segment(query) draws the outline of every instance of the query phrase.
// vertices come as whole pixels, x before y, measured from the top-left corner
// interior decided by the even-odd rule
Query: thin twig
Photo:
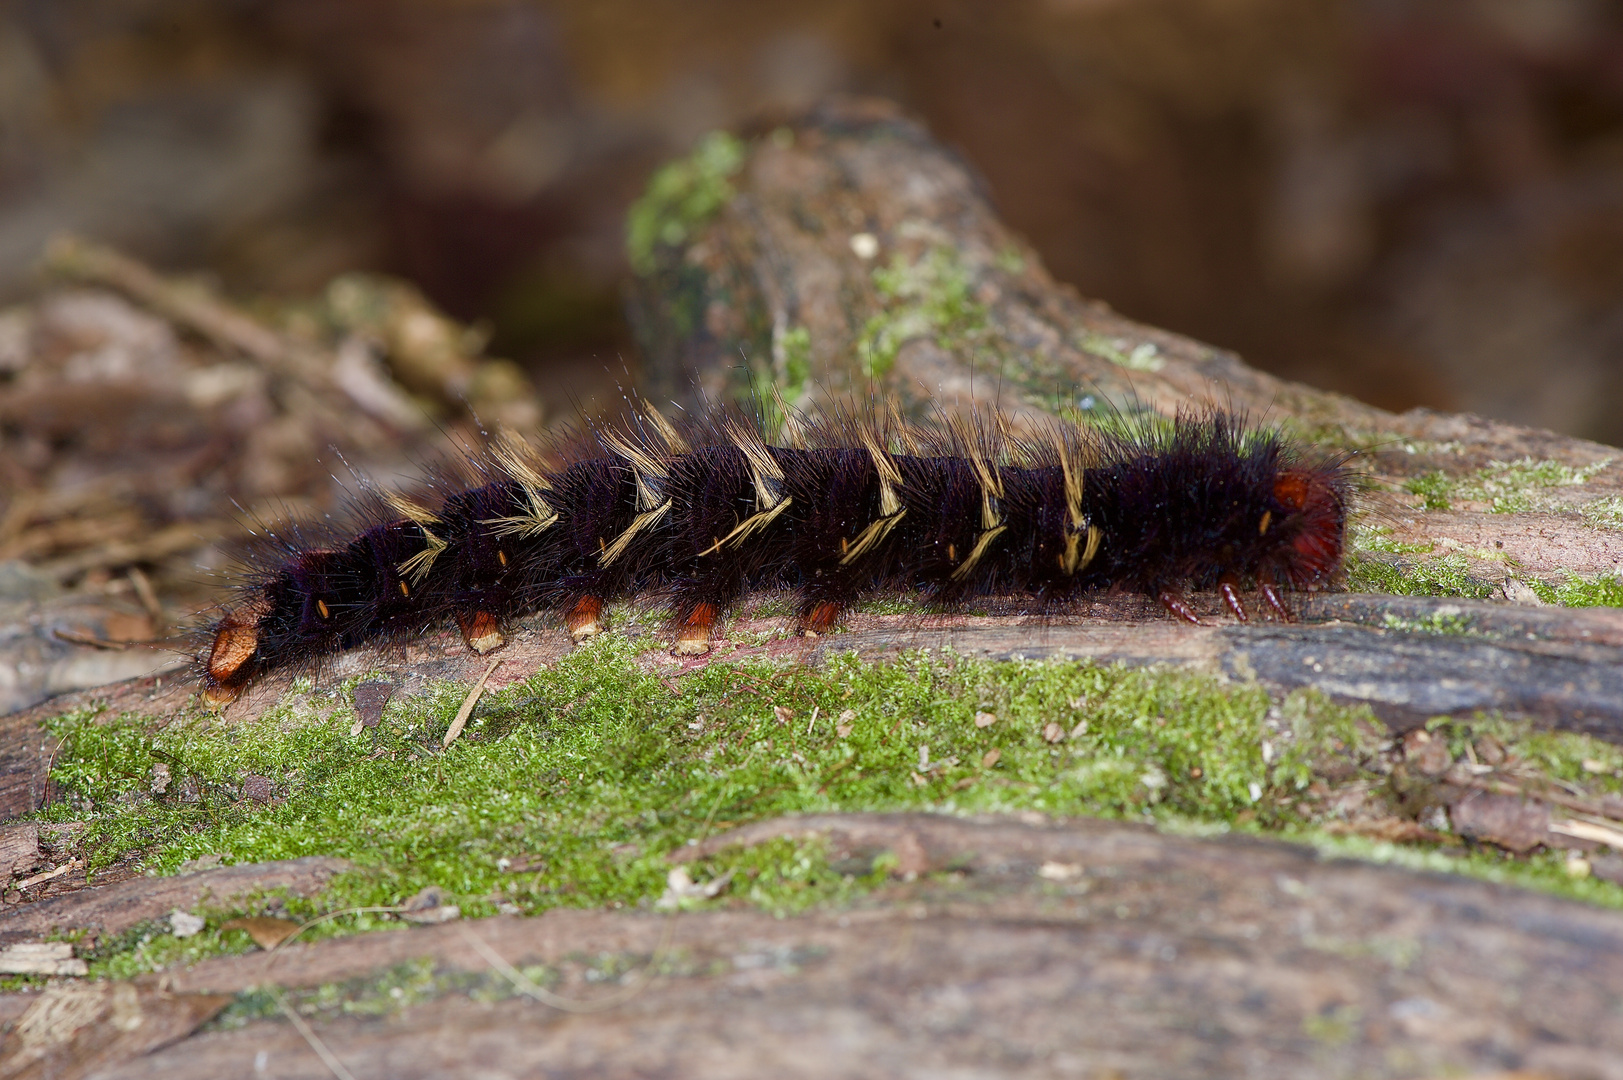
[[[48,245],[43,259],[47,268],[58,275],[113,288],[164,317],[204,337],[225,351],[243,353],[270,371],[312,390],[310,408],[324,420],[362,442],[376,442],[375,433],[358,429],[353,414],[347,415],[332,404],[345,396],[367,415],[374,415],[369,395],[356,395],[332,376],[337,362],[329,350],[294,341],[221,298],[170,281],[143,264],[118,251],[71,236],[57,236]],[[398,403],[389,410],[397,418],[403,411]]]
[[[503,661],[501,657],[492,660],[464,700],[457,714],[442,741],[442,748],[448,748],[461,734],[477,702],[484,691],[488,678]]]
[[[573,1014],[588,1014],[607,1010],[626,1003],[642,992],[652,981],[674,935],[674,918],[667,917],[664,921],[661,938],[647,964],[623,991],[603,998],[581,1001],[565,997],[540,986],[516,969],[465,924],[458,924],[458,929],[471,946],[497,971],[509,980],[520,992],[548,1006]]]
[[[199,547],[225,535],[232,535],[236,530],[234,523],[223,521],[204,521],[174,525],[137,540],[115,540],[88,550],[39,564],[36,568],[42,574],[61,580],[73,577],[95,568],[146,562],[158,562],[172,555]]]
[[[280,1009],[288,1018],[307,1043],[333,1074],[341,1080],[357,1080],[354,1076],[333,1053],[306,1022],[288,1004],[277,988],[273,986],[268,988],[269,993]]]
[[[269,950],[273,952],[282,948],[297,938],[306,930],[327,921],[349,915],[376,913],[398,914],[406,910],[403,906],[371,906],[351,908],[323,914],[305,922]]]
[[[114,641],[98,637],[94,635],[71,629],[58,627],[52,630],[52,637],[67,643],[87,646],[110,651],[126,651],[138,644],[145,643],[126,641]]]
[[[127,576],[141,603],[152,619],[155,634],[162,634],[168,622],[151,581],[139,567],[131,566],[127,571]]]
[[[701,825],[699,832],[701,839],[707,836],[712,821],[722,802],[731,791],[733,778],[729,776],[728,780]],[[742,772],[749,765],[756,753],[756,749],[752,747],[744,762],[739,767],[737,772]]]
[[[308,377],[315,365],[296,356],[282,336],[224,301],[197,290],[179,287],[138,261],[111,248],[68,235],[54,237],[46,247],[44,261],[50,270],[63,276],[114,288],[159,314],[198,333],[226,350],[239,351],[272,368],[297,369],[300,377]]]
[[[1486,792],[1541,800],[1565,809],[1609,820],[1621,820],[1613,813],[1608,811],[1605,805],[1594,800],[1578,798],[1558,792],[1531,790],[1518,784],[1500,780],[1471,778],[1462,780],[1449,780],[1448,782],[1457,786]]]

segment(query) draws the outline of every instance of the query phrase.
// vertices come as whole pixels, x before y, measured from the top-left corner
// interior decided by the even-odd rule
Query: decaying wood
[[[44,252],[45,289],[31,301],[0,312],[7,349],[0,392],[0,715],[55,695],[157,669],[165,657],[140,666],[132,649],[119,666],[93,654],[131,641],[161,638],[217,599],[221,582],[207,579],[241,553],[250,532],[319,518],[343,500],[332,476],[335,457],[362,475],[394,474],[458,441],[446,427],[466,411],[525,432],[540,427],[541,404],[517,365],[482,355],[487,334],[452,321],[406,283],[369,275],[345,275],[317,300],[239,308],[198,282],[166,277],[115,250],[65,236]],[[124,599],[141,604],[144,630],[115,632],[54,624],[54,615],[13,605],[92,607],[105,602],[109,622]]]
[[[102,887],[92,886],[57,898],[10,908],[0,922],[0,944],[24,940],[36,940],[52,932],[77,931],[113,935],[148,920],[164,917],[175,909],[188,910],[201,903],[227,905],[232,899],[256,892],[285,889],[292,895],[306,896],[320,893],[332,876],[349,868],[349,862],[335,858],[312,856],[289,860],[214,868],[176,876],[132,878]]]
[[[174,995],[230,994],[253,986],[310,987],[371,978],[400,963],[426,957],[438,973],[485,973],[481,993],[516,994],[493,1005],[447,990],[437,999],[372,1016],[315,1015],[312,1031],[356,1077],[468,1073],[618,1076],[919,1076],[958,1072],[1032,1076],[1270,1077],[1467,1075],[1608,1076],[1623,1068],[1623,1029],[1611,1021],[1623,984],[1623,915],[1487,883],[1317,857],[1305,848],[1237,839],[1191,840],[1120,822],[972,820],[916,815],[829,815],[751,825],[683,853],[689,858],[782,835],[825,837],[831,859],[860,873],[887,851],[898,879],[859,909],[779,918],[749,908],[663,916],[576,910],[367,935],[207,961],[162,978]],[[236,1074],[257,1060],[268,1076],[330,1076],[304,1037],[282,1020],[196,1036],[108,1071],[107,1076],[184,1078]],[[525,998],[491,968],[490,953],[513,966],[546,965],[548,989],[575,1003],[616,996],[620,1003],[602,1011],[564,1012]],[[632,985],[652,962],[660,974],[632,994],[587,976],[602,959],[617,960]]]
[[[9,880],[18,875],[32,870],[40,861],[39,840],[39,825],[34,822],[19,822],[0,826],[0,879]]]
[[[386,441],[374,422],[409,428],[420,426],[427,420],[395,387],[380,379],[362,393],[334,378],[335,358],[320,347],[294,342],[217,297],[196,288],[182,288],[120,252],[70,236],[54,239],[45,252],[45,268],[65,278],[114,288],[166,318],[201,335],[226,352],[244,354],[305,392],[303,404],[329,429],[347,431],[359,445],[376,445]]]
[[[67,1080],[92,1074],[185,1037],[231,1002],[231,996],[218,994],[174,994],[161,987],[120,982],[71,982],[54,984],[40,994],[18,999],[16,1005],[27,1005],[10,1018],[0,1009],[9,1030],[0,1051],[0,1078],[7,1080]]]
[[[1311,686],[1338,700],[1366,704],[1395,731],[1406,730],[1439,715],[1468,716],[1479,711],[1493,711],[1623,743],[1623,647],[1483,638],[1361,626],[1304,623],[1190,626],[1163,620],[1133,624],[1105,621],[1076,624],[1004,623],[905,633],[879,629],[833,637],[823,648],[876,658],[924,646],[984,659],[1087,660],[1136,666],[1166,665],[1258,682],[1281,692]],[[1430,604],[1432,610],[1458,605]]]

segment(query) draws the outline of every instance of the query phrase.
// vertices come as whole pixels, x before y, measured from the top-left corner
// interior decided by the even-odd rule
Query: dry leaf
[[[1001,750],[997,748],[993,748],[986,753],[981,760],[982,767],[989,768],[995,765],[1001,759]]]
[[[776,718],[780,724],[789,722],[793,717],[793,711],[786,707],[780,705],[774,707],[773,711]]]
[[[998,718],[995,713],[980,711],[975,714],[974,721],[976,727],[983,729],[996,723]]]
[[[1475,746],[1476,755],[1482,763],[1492,766],[1497,766],[1505,762],[1507,755],[1503,745],[1491,735],[1484,735],[1476,739]]]
[[[1421,774],[1429,776],[1441,776],[1453,763],[1446,741],[1435,738],[1423,729],[1417,729],[1404,736],[1402,743],[1405,761]]]
[[[1065,729],[1057,723],[1050,722],[1043,729],[1043,737],[1045,741],[1051,744],[1056,744],[1065,738]]]
[[[120,1071],[116,1066],[186,1036],[234,1000],[231,994],[175,994],[156,986],[139,986],[123,981],[56,983],[35,996],[0,1048],[0,1077],[74,1077]]]
[[[220,926],[222,931],[237,929],[245,931],[262,949],[271,950],[298,931],[299,924],[290,920],[269,916],[253,916],[231,919]]]
[[[438,886],[426,886],[403,904],[400,916],[403,920],[424,925],[434,925],[459,919],[461,914],[459,905],[445,903],[447,896]]]
[[[1493,843],[1517,853],[1524,853],[1544,843],[1550,828],[1550,815],[1548,807],[1541,803],[1524,801],[1512,796],[1472,791],[1450,808],[1449,815],[1454,830],[1461,835]]]
[[[375,680],[361,683],[355,688],[353,700],[357,719],[354,734],[358,734],[361,728],[377,726],[381,721],[383,711],[395,689],[394,684],[386,681]]]
[[[705,900],[713,898],[728,886],[736,871],[732,868],[710,881],[702,883],[695,883],[685,867],[678,867],[669,871],[667,877],[667,889],[654,906],[660,910],[674,910],[680,907],[683,900]]]

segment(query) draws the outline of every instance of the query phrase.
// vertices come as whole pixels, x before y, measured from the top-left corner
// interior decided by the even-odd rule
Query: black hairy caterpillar
[[[508,432],[472,462],[484,483],[451,492],[435,507],[395,494],[375,523],[327,547],[286,543],[279,561],[242,588],[242,599],[214,624],[200,663],[205,692],[215,701],[230,700],[257,675],[372,641],[398,639],[454,618],[468,646],[482,654],[503,644],[503,628],[528,612],[556,612],[577,641],[600,631],[604,603],[633,596],[661,602],[673,624],[676,654],[705,654],[718,621],[752,588],[792,588],[802,634],[832,630],[851,603],[878,592],[916,594],[926,605],[950,607],[974,596],[1024,594],[1045,611],[1093,591],[1126,588],[1154,598],[1174,615],[1197,622],[1185,590],[1215,588],[1238,619],[1248,618],[1239,591],[1252,586],[1280,617],[1289,618],[1280,589],[1323,589],[1340,573],[1351,480],[1341,460],[1307,456],[1273,431],[1246,428],[1240,418],[1216,410],[1114,432],[1057,420],[1018,439],[995,414],[908,424],[891,411],[789,417],[784,437],[769,441],[758,421],[724,409],[677,426],[647,406],[621,426],[596,428],[545,456]]]

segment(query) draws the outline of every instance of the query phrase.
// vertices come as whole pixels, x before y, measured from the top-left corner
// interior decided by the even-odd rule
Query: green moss
[[[1413,632],[1456,635],[1463,635],[1475,633],[1473,620],[1465,615],[1433,613],[1423,618],[1401,618],[1389,613],[1384,615],[1382,624],[1385,628]]]
[[[1572,607],[1613,606],[1623,607],[1623,580],[1612,574],[1602,574],[1588,579],[1567,571],[1565,581],[1556,585],[1530,579],[1529,584],[1544,602]]]
[[[1587,524],[1599,528],[1623,528],[1623,496],[1614,495],[1590,501],[1579,508],[1580,513]]]
[[[1435,544],[1428,542],[1418,543],[1402,542],[1391,539],[1391,528],[1382,526],[1372,527],[1365,526],[1361,527],[1354,526],[1349,546],[1354,552],[1406,555],[1431,553],[1435,548]]]
[[[427,698],[392,704],[381,727],[349,737],[349,711],[335,692],[323,718],[316,693],[242,725],[192,724],[154,730],[144,721],[72,714],[52,725],[63,741],[53,776],[71,796],[49,813],[90,821],[85,843],[98,867],[138,851],[152,870],[171,873],[186,859],[220,851],[233,863],[330,853],[357,862],[327,901],[329,906],[392,904],[430,883],[448,890],[476,915],[507,901],[526,909],[648,901],[664,891],[667,851],[728,824],[796,811],[932,807],[983,810],[1033,808],[1068,814],[1165,815],[1227,821],[1243,810],[1278,816],[1272,793],[1306,784],[1307,773],[1284,759],[1264,764],[1258,750],[1269,699],[1259,687],[1228,687],[1190,676],[1066,665],[988,664],[919,656],[878,667],[841,657],[820,671],[717,663],[671,685],[634,664],[634,646],[612,638],[573,653],[553,670],[484,699],[460,742],[442,753],[437,744],[464,690],[450,686]],[[196,804],[143,794],[156,761],[170,763],[173,791],[189,775],[204,795]],[[276,780],[279,803],[244,803],[234,793],[248,772]],[[540,868],[504,874],[497,860],[523,857]],[[972,716],[983,709],[998,712],[998,724],[977,729]],[[1056,744],[1042,737],[1051,722],[1066,733]]]
[[[876,267],[871,275],[883,309],[868,319],[856,344],[862,374],[873,379],[882,378],[893,366],[903,344],[918,337],[932,337],[939,346],[973,361],[980,353],[994,352],[988,331],[986,307],[972,298],[970,274],[952,250],[937,246],[914,263],[896,255],[887,266]]]
[[[244,931],[221,931],[218,924],[225,919],[217,917],[209,927],[191,937],[175,938],[166,919],[147,922],[98,945],[85,957],[91,976],[97,978],[127,978],[170,967],[190,965],[211,956],[244,954],[259,948]]]
[[[1368,453],[1371,447],[1382,442],[1382,433],[1371,429],[1354,427],[1326,418],[1298,415],[1281,415],[1276,426],[1286,440],[1297,446],[1310,447],[1315,452],[1330,456],[1345,455],[1344,460],[1356,466],[1360,457]]]
[[[518,991],[508,979],[494,972],[480,973],[438,970],[432,959],[420,958],[395,965],[379,975],[308,987],[274,991],[258,988],[244,992],[209,1024],[208,1030],[231,1032],[256,1021],[282,1019],[284,1006],[303,1017],[331,1022],[346,1016],[376,1017],[390,1014],[455,993],[481,1001],[492,1002],[515,996]],[[519,970],[528,978],[544,986],[550,973],[540,965]]]
[[[68,797],[46,816],[85,820],[84,844],[96,867],[137,853],[153,872],[173,873],[183,860],[217,852],[233,863],[332,854],[356,864],[319,899],[259,898],[206,914],[207,929],[180,942],[159,922],[103,945],[92,959],[96,974],[124,976],[248,947],[245,937],[218,929],[229,915],[273,910],[298,920],[354,908],[397,904],[428,884],[443,888],[470,916],[568,906],[652,906],[666,893],[671,851],[734,825],[789,813],[926,809],[951,813],[1022,811],[1154,821],[1188,831],[1254,830],[1315,840],[1315,798],[1309,790],[1329,762],[1351,762],[1358,775],[1387,736],[1366,710],[1344,708],[1308,691],[1274,702],[1263,689],[1186,673],[1038,662],[982,662],[924,652],[879,665],[840,655],[821,669],[721,662],[671,678],[642,667],[636,642],[613,634],[570,653],[553,668],[483,699],[464,734],[448,751],[438,744],[466,689],[447,685],[422,698],[392,702],[379,726],[352,737],[347,686],[304,690],[256,720],[228,726],[208,717],[159,729],[144,719],[71,713],[51,725],[62,741],[53,775]],[[681,900],[680,906],[744,902],[780,912],[847,902],[885,877],[886,863],[836,867],[817,843],[780,841],[745,850],[728,850],[689,867],[694,881],[726,881],[716,900]],[[1554,737],[1526,748],[1559,775],[1623,765],[1595,748]],[[307,933],[319,937],[391,925],[386,915],[359,913],[324,922]],[[277,802],[242,801],[241,780],[249,773],[275,780]],[[150,795],[152,765],[170,767],[169,792]],[[173,795],[183,789],[201,793],[192,804]]]
[[[1611,463],[1609,459],[1584,467],[1573,467],[1554,460],[1525,457],[1511,462],[1493,461],[1469,476],[1453,480],[1440,470],[1409,479],[1404,485],[1406,490],[1421,497],[1425,510],[1449,510],[1454,499],[1489,503],[1493,513],[1518,513],[1551,509],[1556,504],[1549,496],[1541,494],[1549,489],[1582,485]]]
[[[1546,509],[1549,501],[1539,497],[1538,492],[1550,488],[1581,485],[1610,464],[1610,458],[1588,466],[1576,468],[1553,460],[1537,460],[1525,457],[1513,462],[1491,462],[1472,479],[1461,485],[1461,496],[1490,502],[1494,513],[1515,513]]]
[[[706,136],[690,156],[667,164],[655,173],[643,195],[632,205],[627,218],[627,256],[635,273],[646,276],[656,270],[656,251],[661,246],[673,248],[682,245],[697,227],[705,223],[730,201],[735,192],[729,179],[739,171],[746,157],[746,145],[729,133],[720,130]]]
[[[1128,370],[1152,372],[1158,371],[1166,364],[1157,346],[1150,342],[1140,342],[1136,344],[1124,338],[1110,338],[1091,332],[1085,332],[1079,335],[1077,343],[1080,348]]]
[[[1472,718],[1436,718],[1426,726],[1433,734],[1448,740],[1451,752],[1457,759],[1472,752],[1472,744],[1485,737],[1491,737],[1501,744],[1508,755],[1558,783],[1579,784],[1599,793],[1623,793],[1623,748],[1583,734],[1531,729],[1496,716],[1479,716]]]
[[[1304,1035],[1329,1047],[1342,1047],[1361,1031],[1362,1011],[1355,1006],[1343,1004],[1332,1004],[1324,1007],[1321,1011],[1309,1014],[1302,1020],[1302,1030]]]
[[[1576,877],[1567,869],[1567,856],[1560,852],[1543,852],[1521,859],[1490,848],[1464,849],[1402,844],[1363,837],[1304,833],[1289,838],[1309,843],[1327,857],[1356,859],[1425,872],[1456,874],[1497,883],[1532,889],[1613,909],[1623,909],[1623,887],[1592,877]]]
[[[1386,559],[1366,556],[1362,552],[1410,554],[1431,549],[1429,545],[1389,544],[1378,537],[1358,543],[1347,561],[1347,590],[1358,592],[1488,599],[1497,593],[1496,584],[1471,575],[1466,557],[1457,553],[1426,560]],[[1532,577],[1523,579],[1544,602],[1570,607],[1623,606],[1623,577],[1605,574],[1587,578],[1565,571],[1565,581],[1555,585]],[[1461,632],[1439,624],[1436,632]]]
[[[330,1022],[349,1016],[372,1017],[387,1016],[452,995],[491,1004],[525,993],[508,975],[493,971],[473,972],[438,966],[431,958],[420,958],[400,963],[378,974],[307,988],[291,988],[277,991],[254,989],[244,992],[203,1030],[236,1030],[256,1021],[281,1019],[284,1007],[306,1018]],[[597,986],[578,997],[583,1004],[622,995],[650,973],[666,979],[727,974],[735,970],[735,961],[696,958],[679,944],[659,948],[652,955],[620,952],[570,957],[571,963],[582,968],[585,981]],[[570,998],[558,968],[546,965],[529,965],[517,968],[520,978],[547,991]],[[738,961],[763,959],[782,968],[813,961],[824,952],[815,945],[765,957],[745,953]]]
[[[1450,496],[1457,484],[1441,471],[1434,471],[1418,477],[1411,478],[1404,483],[1404,489],[1410,493],[1420,496],[1422,500],[1422,508],[1426,510],[1445,511],[1451,509]]]
[[[798,325],[774,329],[770,364],[753,358],[750,362],[750,385],[747,405],[760,411],[763,430],[771,441],[781,438],[786,419],[779,404],[780,400],[792,409],[802,406],[810,394],[811,366],[811,336],[808,327]]]
[[[999,252],[995,258],[995,264],[997,268],[1007,274],[1014,275],[1024,274],[1026,267],[1025,258],[1018,249],[1011,247],[1006,247]]]
[[[1355,554],[1348,559],[1347,584],[1348,591],[1361,592],[1487,599],[1494,592],[1494,586],[1490,583],[1471,576],[1464,556],[1456,554],[1410,563],[1363,557]]]

